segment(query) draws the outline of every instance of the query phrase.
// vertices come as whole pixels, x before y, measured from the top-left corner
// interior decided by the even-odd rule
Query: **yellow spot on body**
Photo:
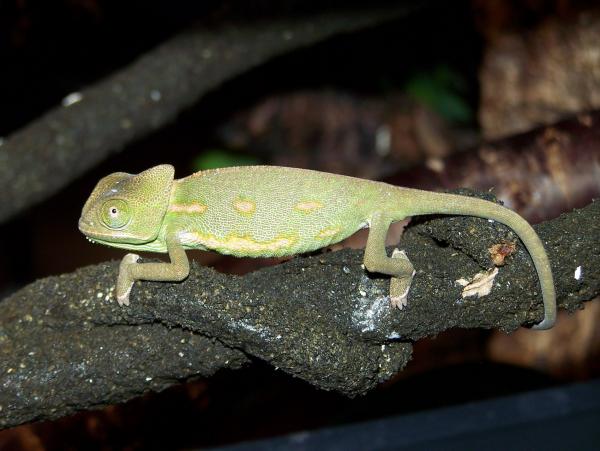
[[[322,238],[320,239],[329,238],[335,236],[336,234],[340,232],[341,228],[339,227],[329,227],[322,230],[317,234],[317,238]]]
[[[190,204],[173,204],[169,205],[169,212],[173,212],[188,213],[192,214],[197,213],[202,214],[207,210],[208,206],[195,202]]]
[[[317,201],[302,201],[295,205],[294,208],[296,210],[305,213],[310,213],[315,211],[323,207],[323,204]]]
[[[223,250],[235,253],[250,255],[259,255],[266,254],[290,248],[296,243],[298,237],[290,235],[280,235],[270,240],[260,241],[254,239],[248,235],[240,235],[230,234],[223,238],[218,237],[212,234],[195,232],[186,232],[184,236],[180,236],[186,242],[190,244],[199,244],[209,249],[213,249],[223,251]]]
[[[256,204],[252,201],[247,199],[239,198],[234,201],[233,205],[235,210],[243,214],[250,215],[254,213],[256,209]]]

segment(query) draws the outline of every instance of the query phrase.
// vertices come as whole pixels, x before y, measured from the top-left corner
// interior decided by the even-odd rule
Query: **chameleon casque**
[[[137,251],[168,252],[171,263],[137,263],[139,255],[127,254],[121,262],[116,289],[118,303],[128,305],[130,292],[135,280],[181,281],[189,275],[189,264],[185,249],[202,249],[242,257],[288,256],[315,250],[343,240],[361,228],[370,227],[364,257],[366,270],[391,275],[390,292],[392,305],[403,307],[415,271],[405,253],[396,250],[391,258],[386,253],[385,240],[390,224],[410,216],[428,214],[468,215],[495,220],[513,229],[527,248],[538,274],[544,303],[544,320],[532,327],[536,329],[550,329],[556,320],[556,299],[551,267],[543,245],[531,226],[515,212],[491,202],[470,197],[398,187],[383,183],[310,170],[270,166],[245,166],[202,171],[178,180],[174,180],[174,168],[170,165],[159,165],[136,175],[119,172],[111,174],[100,180],[85,204],[79,222],[79,229],[91,240],[105,245]]]

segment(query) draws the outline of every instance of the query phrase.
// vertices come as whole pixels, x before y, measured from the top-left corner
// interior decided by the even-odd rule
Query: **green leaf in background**
[[[193,167],[195,171],[225,167],[240,166],[258,164],[260,161],[256,158],[249,155],[230,152],[225,150],[215,149],[206,150],[193,160]]]
[[[473,112],[467,101],[463,97],[467,89],[466,84],[460,75],[446,66],[439,66],[431,72],[425,72],[419,73],[410,79],[405,86],[405,90],[411,97],[427,106],[449,121],[461,123],[466,123],[473,120]]]

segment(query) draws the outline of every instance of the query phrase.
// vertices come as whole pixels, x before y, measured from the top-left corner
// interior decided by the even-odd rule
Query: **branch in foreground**
[[[25,208],[50,196],[112,153],[120,150],[129,143],[173,121],[178,113],[197,102],[200,97],[224,82],[281,54],[325,40],[335,35],[358,30],[393,20],[406,14],[412,9],[412,1],[398,6],[373,8],[360,11],[340,11],[293,19],[276,19],[268,23],[258,23],[206,30],[191,30],[175,37],[140,58],[129,66],[91,87],[81,91],[81,101],[66,107],[58,107],[7,138],[0,151],[0,222],[5,221]]]
[[[182,380],[200,376],[209,377],[222,368],[238,369],[249,361],[241,351],[228,348],[217,341],[180,329],[169,329],[159,324],[119,325],[117,321],[112,325],[91,325],[81,316],[79,324],[60,324],[56,306],[45,303],[46,311],[33,309],[24,314],[3,305],[0,332],[1,380],[2,392],[0,396],[0,429],[32,421],[61,417],[80,410],[99,407],[125,401],[151,390],[160,391]],[[49,288],[43,283],[30,287],[34,289]],[[74,303],[67,307],[78,308]]]
[[[51,418],[103,404],[127,400],[144,390],[164,388],[169,382],[197,375],[208,375],[221,366],[238,367],[246,361],[243,355],[202,337],[207,336],[262,359],[321,388],[335,390],[351,395],[364,393],[402,368],[410,357],[411,344],[389,340],[395,336],[407,341],[438,333],[450,327],[498,327],[508,330],[540,320],[542,313],[537,277],[526,252],[520,247],[500,271],[490,296],[462,299],[455,280],[473,274],[490,265],[487,249],[493,244],[515,238],[505,226],[474,218],[453,217],[426,220],[409,228],[401,243],[418,270],[406,310],[399,311],[388,308],[388,278],[367,276],[361,266],[362,252],[348,250],[301,258],[242,277],[229,276],[193,264],[189,279],[180,284],[142,282],[135,285],[130,308],[121,308],[111,301],[118,264],[113,262],[83,268],[71,274],[39,280],[0,304],[0,387],[0,425],[5,427],[40,418]],[[536,227],[548,250],[553,266],[561,307],[572,310],[600,293],[600,271],[597,264],[600,245],[600,201]],[[574,279],[575,267],[581,266],[583,277]]]

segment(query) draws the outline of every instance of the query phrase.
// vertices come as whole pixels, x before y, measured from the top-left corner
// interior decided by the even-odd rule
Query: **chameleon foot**
[[[130,277],[129,266],[137,264],[140,257],[136,254],[130,253],[124,256],[120,264],[116,290],[116,295],[117,301],[120,306],[125,305],[129,305],[129,296],[135,280]]]
[[[412,269],[412,265],[405,252],[395,248],[392,254],[392,258],[399,258],[405,260],[412,270],[412,272],[402,277],[392,277],[390,281],[390,302],[392,307],[396,307],[401,310],[407,305],[408,299],[407,299],[411,284],[416,271]]]

